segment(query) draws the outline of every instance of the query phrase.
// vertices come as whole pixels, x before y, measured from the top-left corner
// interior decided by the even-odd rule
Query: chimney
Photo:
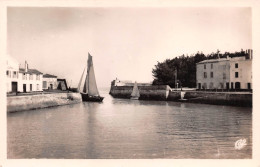
[[[25,70],[24,68],[25,72],[28,72],[28,64],[26,60],[25,62]]]

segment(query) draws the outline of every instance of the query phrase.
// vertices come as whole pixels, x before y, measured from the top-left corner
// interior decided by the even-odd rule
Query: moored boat
[[[82,97],[82,101],[100,102],[102,102],[104,98],[100,96],[97,86],[94,72],[94,68],[92,58],[92,57],[88,52],[87,74],[86,72],[85,80],[82,92],[80,87],[84,75],[85,69],[84,70],[80,79],[79,86],[78,84],[78,89],[80,92]]]
[[[137,82],[135,82],[132,93],[131,94],[131,98],[130,99],[134,100],[138,100],[140,96],[139,90],[137,84]]]

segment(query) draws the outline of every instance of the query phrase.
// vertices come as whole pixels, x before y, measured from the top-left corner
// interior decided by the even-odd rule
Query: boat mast
[[[92,60],[92,58],[90,54],[88,52],[88,60],[87,73],[88,80],[86,81],[88,82],[87,85],[88,87],[87,88],[89,94],[89,73],[90,67]]]

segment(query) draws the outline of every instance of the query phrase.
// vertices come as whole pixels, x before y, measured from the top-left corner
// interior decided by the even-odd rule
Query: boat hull
[[[87,94],[81,93],[82,101],[98,102],[102,102],[104,98],[105,97],[97,96],[90,96]]]

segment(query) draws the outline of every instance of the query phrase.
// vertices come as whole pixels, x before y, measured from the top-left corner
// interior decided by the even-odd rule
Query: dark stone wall
[[[244,106],[242,107],[252,107],[252,93],[250,92],[215,92],[195,91],[185,91],[184,100],[181,101],[183,102],[202,103],[208,104],[221,105]],[[176,101],[180,101],[181,97],[181,91],[170,91],[170,87],[166,85],[155,85],[153,86],[138,86],[140,94],[140,96],[139,100],[159,100]],[[133,88],[133,86],[112,86],[110,92],[111,95],[115,98],[130,98]]]
[[[247,93],[231,92],[233,93],[227,92],[202,92],[194,91],[192,92],[186,92],[184,98],[187,99],[187,102],[202,103],[210,104],[223,105],[241,106],[246,107],[252,107],[252,93]]]
[[[181,92],[179,91],[169,91],[169,95],[167,99],[169,101],[179,101],[177,100],[181,99]]]
[[[167,100],[168,94],[170,87],[166,85],[155,85],[153,86],[138,86],[138,87],[140,94],[140,100]],[[115,98],[130,98],[133,88],[133,86],[111,86],[110,92],[111,93],[109,94]]]

